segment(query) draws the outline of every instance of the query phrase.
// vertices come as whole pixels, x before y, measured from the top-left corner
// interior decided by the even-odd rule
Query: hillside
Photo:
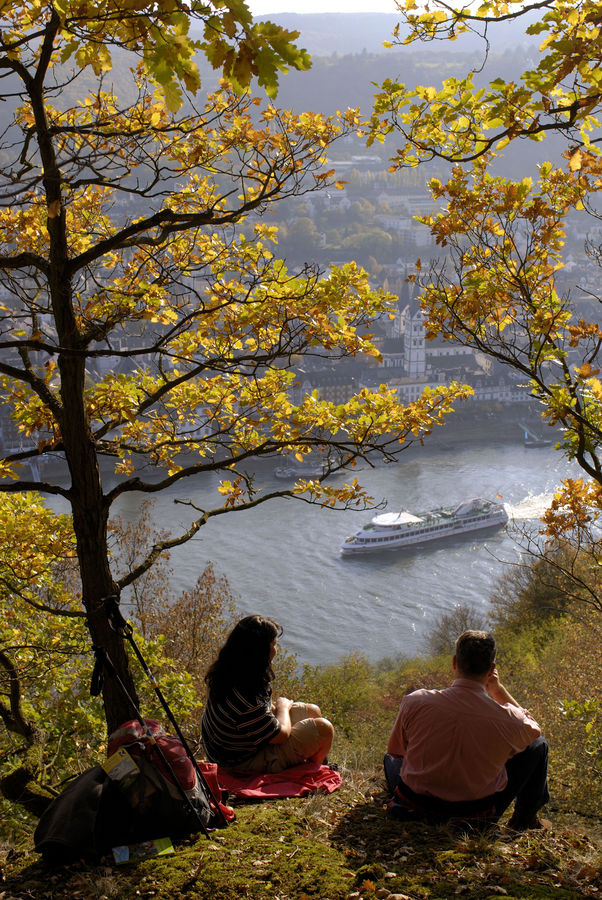
[[[388,40],[398,20],[396,16],[385,14],[290,14],[271,16],[271,20],[291,30],[300,32],[298,44],[308,49],[312,57],[310,71],[300,72],[293,70],[282,76],[276,102],[278,106],[300,113],[307,110],[328,114],[350,107],[359,107],[366,117],[371,111],[377,86],[388,78],[393,78],[412,88],[418,84],[439,84],[445,78],[460,77],[472,68],[478,71],[475,80],[479,86],[496,77],[512,80],[532,63],[537,53],[537,40],[525,34],[526,22],[508,22],[489,32],[490,47],[488,61],[482,70],[484,42],[476,36],[466,36],[455,42],[436,42],[384,49],[383,41]],[[517,142],[508,150],[501,169],[512,176],[534,171],[535,165],[544,159],[557,158],[564,146],[561,140],[551,137],[543,144],[526,141]],[[131,101],[134,96],[127,60],[116,50],[113,70],[106,83],[116,85],[123,102]],[[198,54],[197,63],[201,72],[203,92],[213,91],[218,86],[218,75],[210,66],[203,54]],[[0,131],[7,127],[16,101],[10,97],[11,83],[9,78],[5,84],[5,103],[0,104]],[[393,136],[383,147],[374,145],[368,152],[382,154],[384,169],[396,146]],[[82,87],[81,81],[76,90],[67,86],[60,97],[63,105],[77,104]],[[359,139],[351,152],[356,153],[367,152]],[[340,150],[336,147],[335,158],[339,158]]]
[[[117,867],[110,857],[93,866],[81,863],[48,872],[31,849],[31,825],[5,804],[0,825],[0,899],[5,900],[132,900],[139,897],[166,900],[342,900],[450,900],[489,900],[501,896],[522,900],[568,900],[599,897],[602,890],[602,809],[600,805],[600,776],[591,742],[600,738],[595,726],[588,737],[582,717],[565,715],[560,708],[564,697],[582,703],[598,680],[602,653],[599,642],[589,640],[598,617],[584,624],[550,615],[547,593],[535,599],[531,589],[515,593],[515,582],[507,581],[508,594],[497,612],[512,630],[497,634],[508,686],[535,715],[550,744],[550,801],[543,812],[549,828],[520,834],[506,828],[507,812],[495,832],[472,836],[457,828],[398,822],[389,817],[381,761],[394,715],[403,694],[418,687],[444,687],[450,680],[448,650],[438,657],[371,663],[354,655],[333,666],[305,667],[302,682],[281,663],[279,690],[290,696],[312,697],[326,710],[337,728],[331,759],[338,763],[343,780],[340,790],[331,795],[260,803],[234,803],[238,820],[228,828],[180,844],[172,855]],[[535,608],[539,622],[527,626]],[[546,603],[547,620],[538,603]]]
[[[602,888],[599,865],[602,846],[600,830],[583,818],[552,815],[551,829],[519,835],[501,827],[496,835],[470,836],[451,829],[397,823],[386,816],[382,780],[376,774],[345,771],[343,788],[332,796],[237,806],[237,822],[227,829],[181,844],[173,855],[117,867],[110,858],[95,866],[79,864],[47,872],[32,854],[4,847],[0,852],[0,896],[6,900],[76,900],[128,900],[139,897],[160,900],[234,900],[244,897],[259,900],[354,900],[378,898],[393,900],[433,900],[461,897],[470,900],[491,900],[500,896],[528,900],[598,897]]]
[[[296,13],[283,13],[257,17],[258,21],[269,20],[291,31],[300,31],[299,43],[314,57],[335,54],[384,53],[383,42],[388,40],[399,20],[399,15],[384,13],[327,13],[318,14]],[[509,21],[496,29],[493,38],[493,48],[496,53],[522,45],[536,47],[537,39],[525,34],[526,20],[516,22]],[[477,36],[467,35],[460,43],[441,45],[440,52],[452,52],[481,49],[482,43]]]

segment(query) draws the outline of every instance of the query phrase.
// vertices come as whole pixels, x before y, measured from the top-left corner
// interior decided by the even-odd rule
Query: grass
[[[92,866],[82,862],[60,869],[46,870],[32,849],[31,826],[18,808],[0,800],[0,865],[0,900],[134,900],[151,897],[160,900],[357,900],[441,900],[445,898],[539,900],[602,896],[602,814],[600,758],[592,754],[585,723],[562,714],[563,699],[583,701],[594,695],[602,664],[602,648],[585,625],[568,621],[558,626],[541,648],[527,631],[504,642],[504,679],[512,693],[535,714],[550,745],[550,789],[553,800],[546,813],[552,824],[548,830],[517,835],[501,826],[496,833],[474,837],[448,828],[400,823],[388,817],[380,763],[402,694],[419,687],[438,688],[450,683],[449,658],[385,662],[375,667],[359,657],[350,657],[337,665],[304,669],[304,682],[279,687],[284,695],[310,698],[326,710],[336,726],[335,758],[343,774],[342,788],[334,795],[237,805],[237,821],[227,829],[212,832],[209,840],[201,836],[179,844],[174,855],[118,866],[109,857]]]
[[[129,900],[134,897],[161,900],[239,900],[242,896],[254,900],[371,900],[375,898],[430,900],[459,897],[474,900],[503,897],[531,900],[597,897],[602,893],[602,831],[599,821],[553,813],[549,830],[518,835],[501,827],[496,834],[471,836],[448,829],[400,823],[387,817],[383,780],[377,772],[361,773],[345,771],[342,789],[332,795],[237,806],[237,821],[226,830],[212,832],[209,840],[201,836],[179,844],[174,855],[117,866],[107,857],[95,866],[79,863],[52,871],[45,868],[27,843],[18,848],[6,844],[0,851],[0,899],[5,900],[79,900]]]

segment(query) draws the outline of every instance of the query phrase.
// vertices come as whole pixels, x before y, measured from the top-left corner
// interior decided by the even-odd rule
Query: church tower
[[[407,375],[414,378],[423,378],[426,373],[426,352],[425,348],[426,334],[424,323],[424,313],[418,302],[418,292],[413,285],[411,298],[405,321],[405,367]]]

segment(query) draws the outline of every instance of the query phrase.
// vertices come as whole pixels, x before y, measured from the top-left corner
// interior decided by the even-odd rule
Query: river
[[[496,445],[423,451],[415,450],[397,465],[363,470],[357,476],[377,501],[388,500],[388,510],[422,510],[439,505],[455,504],[474,496],[493,498],[500,494],[511,518],[508,528],[496,532],[448,539],[443,543],[413,551],[397,551],[342,558],[338,549],[344,537],[371,517],[370,511],[331,511],[292,500],[278,500],[210,520],[195,539],[172,552],[174,594],[193,585],[208,560],[213,562],[218,573],[227,575],[242,615],[253,612],[274,616],[285,628],[282,643],[297,654],[301,663],[327,663],[356,650],[373,660],[388,656],[412,656],[425,648],[424,638],[436,618],[457,603],[469,603],[485,608],[496,580],[517,556],[517,526],[540,515],[562,478],[575,470],[553,447],[527,448],[515,442]],[[174,499],[189,499],[200,506],[217,505],[217,477],[210,474],[164,493],[156,501],[154,516],[162,527],[175,531],[186,523],[187,508],[174,503]],[[135,517],[141,497],[134,495],[120,500],[120,512],[127,518]],[[258,478],[266,488],[283,485],[268,470]]]

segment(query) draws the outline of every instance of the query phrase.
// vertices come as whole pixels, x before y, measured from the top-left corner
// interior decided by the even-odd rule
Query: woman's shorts
[[[295,702],[290,709],[292,727],[290,735],[286,742],[279,744],[267,744],[251,759],[236,767],[236,771],[271,773],[275,773],[302,763],[311,757],[318,751],[320,744],[320,736],[314,717],[306,717],[316,708],[307,704]]]

